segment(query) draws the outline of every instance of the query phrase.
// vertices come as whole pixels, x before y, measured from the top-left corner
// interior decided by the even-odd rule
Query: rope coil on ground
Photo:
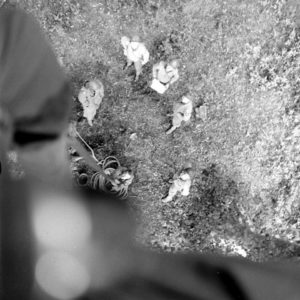
[[[119,189],[114,189],[114,187],[109,177],[118,169],[121,167],[120,163],[116,157],[112,156],[108,156],[98,164],[101,165],[102,169],[103,172],[97,172],[92,176],[91,180],[91,184],[94,189],[98,189],[115,194],[122,199],[126,198],[128,194],[128,186],[121,185]]]

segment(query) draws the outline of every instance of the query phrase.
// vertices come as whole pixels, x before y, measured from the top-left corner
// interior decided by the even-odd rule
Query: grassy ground
[[[83,82],[89,78],[98,77],[104,82],[106,95],[92,128],[84,120],[78,122],[77,127],[100,159],[108,155],[116,155],[123,165],[133,167],[135,178],[131,191],[132,197],[127,201],[140,212],[140,225],[137,237],[142,243],[155,249],[170,251],[203,251],[242,255],[256,261],[279,257],[297,257],[300,253],[299,195],[300,157],[299,151],[300,125],[299,67],[300,57],[300,11],[295,1],[198,0],[154,1],[98,0],[24,1],[12,0],[5,3],[21,6],[37,17],[71,80],[74,91],[74,107],[72,119],[77,121],[82,114],[79,103],[75,98]],[[151,54],[151,59],[138,83],[133,83],[132,70],[125,72],[121,69],[125,62],[120,43],[121,35],[138,34],[145,42]],[[150,78],[151,66],[160,58],[181,58],[180,79],[163,97],[143,92]],[[204,104],[208,106],[208,120],[204,122],[193,117],[191,122],[177,130],[169,137],[165,133],[170,121],[166,114],[171,111],[172,104],[188,90],[193,94],[195,107]],[[192,162],[196,174],[190,196],[177,198],[169,204],[162,204],[161,199],[169,189],[168,179],[188,162]],[[136,141],[129,138],[132,132],[137,134]]]

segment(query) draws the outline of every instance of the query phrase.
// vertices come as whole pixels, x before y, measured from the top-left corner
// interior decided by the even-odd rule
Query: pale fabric
[[[160,88],[157,83],[153,80],[155,84],[151,84],[151,88],[162,94],[163,93],[168,89],[170,84],[172,84],[178,80],[179,78],[179,73],[177,68],[173,68],[172,66],[168,64],[168,65],[163,61],[161,61],[153,66],[152,73],[153,71],[153,78],[161,83],[163,83],[166,85],[160,84],[165,88]]]
[[[153,66],[153,78],[157,79],[158,80],[163,83],[168,83],[170,80],[169,74],[166,71],[166,67],[165,62],[161,61]]]
[[[143,64],[141,65],[145,65],[149,60],[150,55],[146,47],[143,43],[135,42],[130,42],[129,39],[130,38],[124,37],[121,38],[121,43],[124,49],[124,54],[127,58],[129,61],[136,62],[140,61]],[[137,45],[137,47],[136,49],[132,46]]]
[[[166,69],[166,73],[167,73],[170,79],[170,84],[173,84],[175,82],[179,79],[179,75],[178,68],[174,68],[170,65],[167,65]]]
[[[111,182],[113,186],[113,190],[117,191],[121,189],[122,188],[126,188],[133,182],[134,176],[128,172],[118,173],[122,170],[116,170],[115,174],[113,176],[116,178],[112,181]]]
[[[178,192],[180,192],[182,196],[188,196],[189,194],[190,189],[191,185],[191,176],[190,178],[189,174],[183,174],[178,178],[174,180],[169,190],[168,196],[164,199],[163,198],[163,202],[167,202],[172,201],[172,200],[177,193]]]
[[[94,125],[93,124],[93,120],[100,105],[104,96],[104,88],[102,83],[98,80],[93,80],[88,83],[88,88],[84,87],[82,87],[79,93],[78,98],[78,99],[82,106],[84,111],[83,115],[87,120],[90,126]]]
[[[183,176],[177,179],[175,179],[173,183],[175,188],[177,189],[177,191],[181,193],[181,195],[185,196],[189,195],[189,191],[191,186],[191,178],[188,174],[184,174],[184,176],[186,177],[182,178]]]
[[[182,100],[186,103],[181,102],[174,105],[174,109],[173,125],[175,125],[174,123],[178,123],[179,121],[176,119],[180,119],[180,120],[180,124],[182,120],[186,122],[189,121],[192,115],[193,109],[193,104],[192,100],[189,99],[184,96],[184,100]]]
[[[127,49],[130,43],[130,39],[128,37],[124,36],[121,38],[121,43],[123,47],[124,51],[124,55],[127,56]]]
[[[195,109],[196,113],[196,117],[202,119],[204,121],[208,120],[207,119],[207,106],[205,105],[203,105]]]
[[[181,101],[180,103],[176,103],[174,106],[173,110],[172,127],[165,133],[170,134],[175,130],[175,129],[181,126],[181,124],[183,121],[188,122],[190,119],[192,115],[193,107],[193,101],[184,96]]]

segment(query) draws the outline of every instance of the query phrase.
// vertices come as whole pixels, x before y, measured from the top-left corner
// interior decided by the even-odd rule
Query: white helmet
[[[186,180],[185,181],[190,179],[190,175],[188,173],[184,172],[182,173],[181,173],[180,177],[182,180]]]
[[[185,96],[183,96],[181,100],[182,103],[186,104],[190,102],[191,102],[191,100]]]

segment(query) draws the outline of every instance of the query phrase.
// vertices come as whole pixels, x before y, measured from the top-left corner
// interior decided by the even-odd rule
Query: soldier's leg
[[[191,184],[190,182],[186,182],[186,183],[181,191],[181,195],[184,196],[188,196],[189,194],[190,189],[191,185]]]
[[[135,70],[136,70],[136,74],[135,81],[137,81],[142,71],[142,65],[141,61],[136,61],[138,62],[134,62]]]
[[[172,126],[171,128],[166,131],[166,133],[167,135],[173,133],[171,132],[175,131],[176,127],[177,128],[176,126]]]
[[[172,201],[178,191],[176,186],[173,184],[172,184],[169,190],[168,195],[166,198],[162,199],[162,203],[163,201],[164,203]]]

